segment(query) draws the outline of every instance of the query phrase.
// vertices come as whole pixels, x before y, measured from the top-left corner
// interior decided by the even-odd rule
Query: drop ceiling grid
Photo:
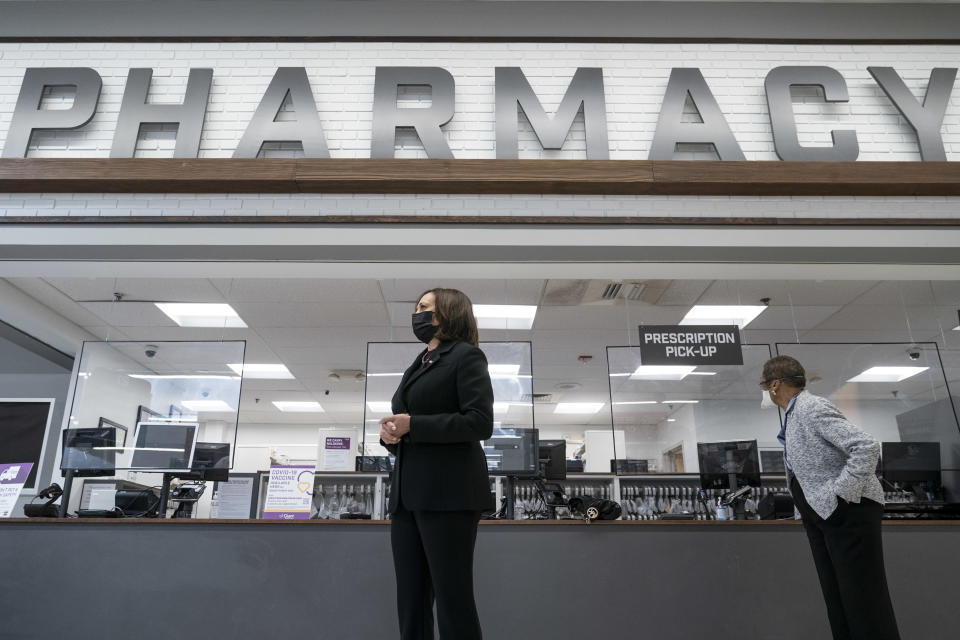
[[[296,387],[245,384],[244,409],[256,393],[263,403],[275,399],[317,399],[329,410],[325,419],[357,420],[362,411],[359,393],[333,384],[326,376],[331,369],[364,369],[367,341],[410,341],[408,311],[399,310],[432,283],[413,280],[378,280],[240,279],[55,279],[14,279],[12,284],[101,337],[142,340],[244,338],[248,340],[247,362],[281,361],[297,376]],[[907,307],[914,339],[926,341],[942,335],[948,348],[943,353],[949,379],[960,382],[960,332],[951,332],[960,302],[960,282],[887,283],[867,281],[740,281],[672,280],[660,299],[674,304],[657,306],[635,303],[573,307],[541,307],[532,332],[482,331],[482,339],[531,339],[535,345],[534,362],[537,392],[557,392],[556,384],[576,381],[582,388],[562,395],[567,401],[608,400],[605,346],[635,344],[637,324],[676,324],[693,303],[755,303],[760,296],[775,299],[769,311],[744,332],[745,342],[794,341],[794,317],[802,341],[908,341],[901,299],[921,304]],[[148,303],[78,303],[123,287],[149,299],[153,284],[169,299],[187,299],[209,291],[210,301],[232,301],[251,326],[247,329],[184,329],[155,314]],[[540,301],[548,280],[482,280],[440,281],[443,285],[464,287],[477,303]],[[551,408],[538,408],[538,418],[554,423],[610,424],[608,410],[588,418],[553,416]],[[791,311],[779,294],[772,287],[788,292],[796,307]],[[581,354],[593,355],[592,363],[584,366],[575,360]],[[388,323],[386,310],[397,309]],[[321,394],[330,387],[330,398]]]

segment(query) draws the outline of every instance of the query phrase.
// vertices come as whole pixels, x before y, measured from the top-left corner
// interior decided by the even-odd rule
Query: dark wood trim
[[[546,160],[308,159],[75,159],[30,158],[26,159],[0,159],[0,192],[63,193],[334,193],[457,194],[503,194],[795,196],[960,196],[960,162],[853,162],[819,163],[767,161],[729,162],[704,161]]]
[[[347,215],[299,216],[12,216],[0,217],[0,226],[49,224],[82,226],[87,225],[248,225],[255,226],[272,225],[323,226],[346,225],[414,225],[455,226],[560,226],[711,227],[828,227],[832,228],[855,227],[890,228],[960,228],[960,218],[925,218],[921,219],[901,218],[771,218],[683,217],[519,216],[432,216],[398,215],[355,216]]]

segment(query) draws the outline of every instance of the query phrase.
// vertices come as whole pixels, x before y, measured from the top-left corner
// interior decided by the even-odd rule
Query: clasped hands
[[[410,418],[409,414],[398,414],[384,417],[380,421],[380,438],[387,444],[398,444],[403,436],[410,432]]]

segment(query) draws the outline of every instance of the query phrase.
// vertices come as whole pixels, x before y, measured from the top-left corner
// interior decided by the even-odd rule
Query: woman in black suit
[[[470,300],[459,290],[437,288],[421,295],[412,318],[414,335],[428,346],[406,371],[392,400],[393,415],[381,419],[380,442],[396,456],[396,466],[392,475],[389,508],[392,517],[391,536],[397,584],[398,615],[402,640],[432,639],[434,628],[433,608],[435,600],[441,640],[481,640],[482,636],[473,590],[473,556],[480,512],[494,509],[485,457],[479,442],[493,435],[493,393],[486,357],[478,347],[478,331]]]

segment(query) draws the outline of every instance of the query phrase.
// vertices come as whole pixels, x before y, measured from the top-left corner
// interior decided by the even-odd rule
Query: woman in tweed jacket
[[[880,452],[880,442],[848,421],[829,400],[806,392],[806,373],[798,361],[788,356],[777,356],[764,363],[761,385],[765,396],[785,412],[783,425],[778,438],[783,445],[790,490],[802,520],[812,551],[826,605],[834,640],[900,640],[886,581],[881,538],[881,521],[883,514],[883,491],[875,472]]]

